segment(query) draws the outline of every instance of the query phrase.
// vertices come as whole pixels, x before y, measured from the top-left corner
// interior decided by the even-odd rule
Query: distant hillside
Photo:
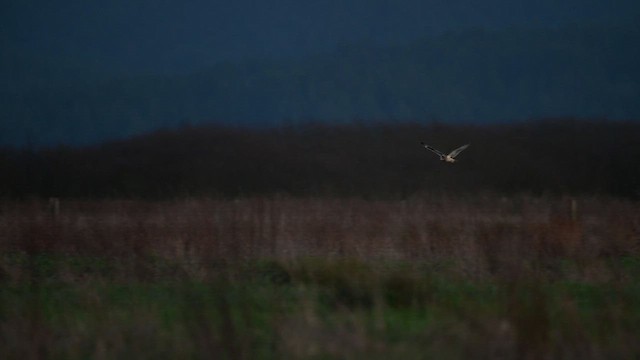
[[[266,126],[314,121],[347,122],[355,120],[474,122],[487,122],[534,118],[567,116],[583,118],[640,119],[640,69],[637,65],[640,54],[640,27],[602,27],[594,26],[553,29],[495,31],[473,30],[452,33],[403,46],[380,48],[345,46],[331,53],[293,61],[273,61],[220,64],[188,76],[162,77],[145,76],[104,81],[72,83],[54,89],[42,87],[29,91],[4,91],[0,100],[0,144],[24,145],[27,140],[36,144],[84,144],[136,134],[163,127],[210,123]]]
[[[508,125],[481,125],[411,124],[310,126],[284,127],[267,130],[212,126],[187,127],[171,131],[160,131],[122,141],[84,148],[63,147],[37,151],[0,150],[0,198],[49,197],[124,197],[160,199],[189,196],[235,197],[268,194],[290,194],[304,196],[324,196],[405,197],[419,193],[477,194],[481,192],[548,194],[612,195],[638,199],[640,195],[640,169],[637,165],[640,157],[640,123],[608,121],[593,122],[564,119],[520,123]],[[436,156],[420,146],[422,140],[444,151],[468,143],[472,144],[453,165],[442,164]]]

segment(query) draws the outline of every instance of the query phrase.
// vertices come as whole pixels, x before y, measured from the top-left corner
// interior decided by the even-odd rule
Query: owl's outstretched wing
[[[438,150],[428,145],[423,142],[420,143],[427,149],[433,152],[438,155],[438,156],[442,158],[445,157],[445,154],[444,154]]]
[[[449,155],[451,158],[455,158],[457,155],[467,148],[470,144],[466,144],[450,152]]]

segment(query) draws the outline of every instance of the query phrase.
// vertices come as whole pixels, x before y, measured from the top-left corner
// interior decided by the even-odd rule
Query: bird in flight
[[[469,146],[469,144],[467,144],[455,149],[448,154],[445,154],[438,150],[428,145],[423,142],[420,143],[427,149],[433,152],[439,156],[441,161],[443,161],[449,163],[453,163],[456,161],[455,157]]]

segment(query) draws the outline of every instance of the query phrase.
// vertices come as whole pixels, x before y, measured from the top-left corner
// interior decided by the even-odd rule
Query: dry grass
[[[381,200],[274,197],[229,200],[197,199],[162,202],[61,200],[59,211],[42,201],[2,202],[0,211],[0,349],[11,358],[209,357],[212,353],[224,358],[394,357],[419,358],[428,355],[440,358],[632,358],[640,354],[634,338],[640,335],[640,259],[640,203],[604,198],[550,198],[483,196],[460,198],[419,196],[405,200]]]
[[[640,252],[640,206],[636,203],[610,199],[587,198],[575,200],[560,198],[504,198],[487,196],[468,199],[422,197],[401,201],[372,201],[357,199],[323,199],[277,197],[230,200],[197,199],[168,202],[103,201],[62,201],[60,213],[52,214],[46,202],[3,203],[0,215],[0,252],[34,254],[40,253],[106,257],[126,261],[142,258],[152,258],[183,265],[192,276],[205,275],[206,269],[198,267],[212,261],[232,262],[256,259],[270,259],[285,262],[309,257],[357,259],[367,261],[390,260],[449,264],[462,275],[472,277],[529,275],[533,272],[542,276],[559,260],[572,259],[580,265],[573,276],[606,280],[615,275],[600,265],[610,257],[637,256]],[[4,263],[3,277],[11,281],[19,279],[8,264]],[[571,209],[572,200],[578,205],[574,214]]]

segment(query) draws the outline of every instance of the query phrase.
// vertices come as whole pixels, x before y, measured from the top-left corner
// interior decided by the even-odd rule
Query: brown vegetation
[[[52,213],[45,202],[4,202],[0,219],[0,250],[5,253],[54,254],[106,257],[151,267],[154,259],[185,267],[171,270],[207,275],[211,262],[234,262],[255,259],[277,259],[285,263],[302,258],[347,258],[365,261],[391,260],[430,263],[434,266],[447,266],[462,275],[471,277],[536,275],[553,277],[563,259],[575,259],[580,266],[563,275],[578,278],[612,279],[616,272],[604,266],[608,258],[640,255],[640,209],[637,203],[601,198],[555,198],[480,196],[465,199],[440,196],[415,197],[405,200],[371,200],[336,198],[298,198],[275,196],[229,200],[199,199],[159,202],[125,201],[61,201],[59,213]],[[16,269],[3,263],[3,278],[16,280],[28,274],[15,273]],[[162,268],[132,269],[151,277]]]

